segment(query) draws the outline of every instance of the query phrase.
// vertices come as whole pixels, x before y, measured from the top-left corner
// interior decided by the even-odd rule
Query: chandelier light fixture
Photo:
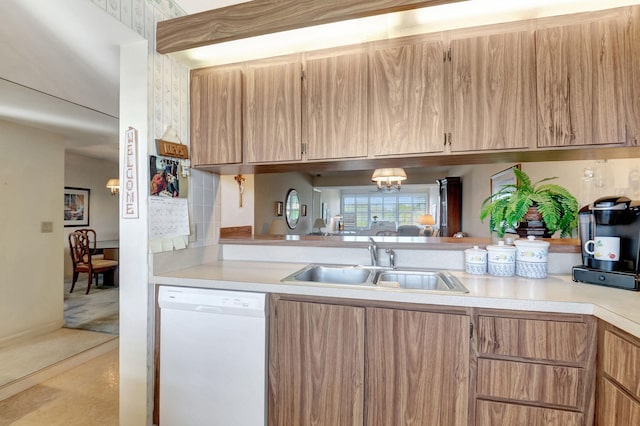
[[[386,189],[388,191],[395,189],[400,190],[401,188],[402,181],[406,180],[407,178],[406,172],[401,168],[384,168],[380,169],[376,169],[373,174],[371,180],[377,184],[378,190]]]
[[[117,195],[119,191],[119,185],[120,187],[119,179],[115,178],[111,178],[107,181],[106,185],[106,189],[107,188],[111,191],[111,195]]]

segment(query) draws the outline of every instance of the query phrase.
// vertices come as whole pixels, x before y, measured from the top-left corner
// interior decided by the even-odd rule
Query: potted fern
[[[532,183],[530,177],[524,172],[514,167],[513,171],[517,180],[515,184],[507,184],[498,191],[485,199],[481,207],[480,218],[483,222],[489,216],[490,230],[496,232],[499,237],[503,237],[506,231],[515,228],[520,236],[535,235],[548,238],[557,231],[560,231],[561,237],[568,237],[576,227],[579,207],[576,198],[564,188],[556,184],[544,183],[558,177],[551,177]]]

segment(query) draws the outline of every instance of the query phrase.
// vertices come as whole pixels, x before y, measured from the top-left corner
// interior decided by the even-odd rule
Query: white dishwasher
[[[158,300],[160,308],[160,421],[161,426],[264,426],[266,422],[266,295],[259,293],[213,290],[196,288],[160,286]]]

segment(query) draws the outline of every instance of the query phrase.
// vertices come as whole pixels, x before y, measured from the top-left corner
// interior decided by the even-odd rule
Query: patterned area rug
[[[70,281],[65,281],[64,304],[64,319],[66,328],[81,329],[118,335],[119,331],[119,289],[113,287],[97,285],[92,286],[90,293],[86,296],[86,281],[82,280],[77,282],[73,293],[68,293],[71,285]]]

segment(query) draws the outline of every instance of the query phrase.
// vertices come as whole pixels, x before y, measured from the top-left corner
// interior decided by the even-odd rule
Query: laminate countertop
[[[570,275],[550,275],[544,279],[530,279],[519,277],[502,277],[468,274],[463,271],[448,271],[465,285],[469,293],[456,293],[414,290],[369,286],[281,282],[282,279],[304,267],[307,263],[268,262],[224,260],[151,276],[151,284],[270,293],[283,293],[314,296],[415,303],[452,306],[565,313],[591,314],[640,338],[640,292],[573,282]]]

